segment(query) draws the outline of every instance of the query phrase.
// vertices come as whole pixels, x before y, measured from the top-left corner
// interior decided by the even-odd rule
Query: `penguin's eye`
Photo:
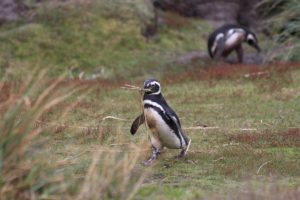
[[[150,83],[149,86],[153,87],[153,86],[157,85],[154,83]]]

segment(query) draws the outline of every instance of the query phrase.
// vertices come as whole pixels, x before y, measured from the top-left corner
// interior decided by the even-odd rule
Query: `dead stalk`
[[[256,175],[259,175],[260,170],[266,165],[271,162],[271,161],[272,160],[268,161],[262,164],[258,169],[256,173]]]

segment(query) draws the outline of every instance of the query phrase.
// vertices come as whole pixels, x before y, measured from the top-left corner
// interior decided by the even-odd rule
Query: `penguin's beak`
[[[147,86],[144,86],[144,89],[143,87],[142,91],[147,92],[152,92],[152,87],[150,86],[151,87]]]
[[[261,50],[258,44],[256,43],[253,44],[254,48],[258,51],[256,52],[261,52]]]
[[[258,42],[255,42],[251,40],[251,41],[248,42],[249,45],[253,47],[258,51],[256,52],[260,52],[261,50],[258,44],[256,43]]]
[[[142,89],[142,91],[147,92],[151,92],[153,90],[149,89],[144,89],[146,88]]]

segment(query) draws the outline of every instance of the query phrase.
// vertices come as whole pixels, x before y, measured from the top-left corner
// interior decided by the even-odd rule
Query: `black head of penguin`
[[[252,32],[248,30],[246,33],[246,38],[245,38],[247,43],[251,46],[255,48],[259,53],[261,50],[258,44],[258,41],[256,35]]]
[[[161,92],[161,87],[159,82],[155,79],[149,79],[144,82],[144,86],[145,94],[152,95],[159,95]]]

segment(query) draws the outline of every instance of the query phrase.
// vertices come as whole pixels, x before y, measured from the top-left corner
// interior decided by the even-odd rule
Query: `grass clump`
[[[1,114],[0,133],[0,171],[1,175],[0,184],[0,199],[34,199],[38,198],[93,199],[97,198],[106,199],[131,199],[137,191],[145,178],[148,170],[142,169],[137,165],[144,150],[140,145],[127,144],[123,145],[122,142],[124,137],[119,128],[108,122],[93,127],[88,124],[84,127],[79,124],[85,118],[79,118],[82,112],[76,112],[83,105],[82,99],[88,94],[87,89],[88,84],[77,81],[69,83],[64,77],[49,81],[45,72],[32,74],[24,81],[15,81],[6,76],[1,80],[0,110]],[[73,118],[68,118],[71,112],[75,116],[76,124],[71,124]]]
[[[138,146],[132,146],[131,149],[123,150],[118,148],[112,149],[106,151],[100,148],[94,154],[92,162],[88,170],[80,192],[77,197],[77,199],[131,199],[135,194],[144,180],[146,176],[145,171],[137,168],[136,165],[139,162],[140,156],[139,152],[141,152]]]
[[[36,73],[23,82],[15,81],[7,81],[4,77],[1,81],[1,100],[0,105],[1,117],[0,130],[1,128],[0,141],[0,171],[1,175],[0,186],[0,192],[1,198],[8,199],[23,199],[34,198],[38,192],[45,186],[49,184],[54,184],[61,179],[58,177],[47,177],[47,173],[54,173],[48,165],[44,165],[27,157],[28,151],[37,141],[37,138],[42,134],[47,132],[46,129],[36,126],[36,121],[45,113],[50,109],[56,106],[64,101],[78,90],[73,86],[59,90],[58,89],[61,79],[55,81],[49,85],[44,81],[45,73]]]
[[[267,0],[259,2],[257,6],[257,10],[260,16],[264,18],[263,24],[266,28],[269,36],[274,38],[275,42],[273,46],[273,50],[269,54],[271,60],[275,58],[279,60],[288,61],[299,61],[300,45],[299,41],[300,35],[300,8],[298,0],[287,0],[289,1],[281,0],[275,1]],[[285,49],[283,51],[279,49]]]

